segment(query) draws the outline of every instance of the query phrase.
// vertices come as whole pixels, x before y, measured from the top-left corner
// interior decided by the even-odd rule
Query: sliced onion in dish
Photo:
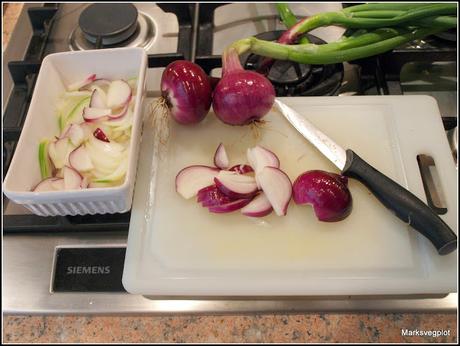
[[[249,199],[240,199],[224,204],[216,205],[208,207],[208,211],[215,213],[229,213],[238,210],[242,208],[251,202],[251,198],[247,198]]]
[[[286,215],[289,202],[292,195],[292,185],[290,180],[286,173],[275,167],[264,167],[258,176],[258,180],[262,189],[277,215],[282,216]]]
[[[214,158],[214,162],[215,166],[221,169],[225,169],[229,167],[229,159],[224,146],[222,143],[220,143],[215,153]]]
[[[64,180],[63,178],[53,178],[52,182],[51,180],[51,185],[54,190],[60,191],[65,189]]]
[[[235,172],[224,171],[220,171],[218,175],[214,179],[215,184],[220,191],[231,198],[248,198],[254,196],[258,190],[257,185],[254,178],[249,176],[241,175]]]
[[[85,138],[85,134],[84,130],[80,125],[76,124],[71,124],[67,132],[66,133],[66,137],[68,137],[74,146],[78,146],[83,142]]]
[[[71,166],[71,167],[80,172],[86,172],[91,170],[95,167],[94,166],[91,159],[83,145],[81,145],[75,149],[70,153],[69,158],[69,162]]]
[[[92,83],[96,78],[96,74],[91,74],[84,79],[82,80],[71,84],[67,87],[68,91],[76,91]]]
[[[110,85],[107,94],[107,107],[112,108],[117,108],[122,106],[129,102],[131,98],[132,93],[130,85],[126,82],[122,80],[113,80]]]
[[[126,103],[118,112],[110,114],[109,117],[110,120],[115,120],[123,118],[127,113],[128,112],[129,104],[130,103]]]
[[[68,162],[68,157],[73,148],[68,138],[63,138],[53,142],[49,143],[48,148],[48,153],[51,160],[55,168],[60,169],[64,167]]]
[[[248,205],[241,209],[241,214],[251,217],[262,217],[267,215],[272,212],[273,208],[270,202],[264,193],[262,192],[256,196]]]
[[[41,181],[32,189],[32,191],[37,192],[41,192],[54,191],[56,190],[55,185],[52,184],[57,180],[59,180],[59,178],[57,178],[51,177],[53,178],[48,178]]]
[[[101,120],[106,120],[111,114],[111,109],[105,108],[95,108],[85,107],[83,111],[83,117],[85,121],[91,122]]]
[[[193,165],[195,166],[190,166],[183,169],[178,173],[175,180],[176,190],[180,195],[186,199],[188,199],[194,196],[203,188],[213,184],[215,176],[219,173],[218,169],[213,167],[198,165]]]
[[[106,97],[105,93],[104,92],[101,88],[97,87],[95,87],[92,92],[89,107],[94,108],[100,108],[102,109],[107,108]]]
[[[81,189],[81,185],[83,178],[83,176],[77,171],[71,167],[67,166],[64,166],[63,168],[64,184],[65,190],[70,190]]]

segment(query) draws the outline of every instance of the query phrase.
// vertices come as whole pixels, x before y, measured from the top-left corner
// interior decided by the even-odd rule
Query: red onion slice
[[[201,203],[203,207],[207,207],[226,204],[232,202],[234,200],[222,193],[215,185],[211,185],[200,190],[197,194],[197,202]]]
[[[81,185],[83,177],[79,174],[79,172],[72,168],[68,166],[64,166],[63,170],[64,182],[65,190],[68,190],[81,189]]]
[[[226,171],[220,171],[218,175],[214,179],[215,184],[220,191],[229,197],[234,199],[239,198],[248,198],[254,196],[258,190],[257,185],[254,178],[252,177],[238,174],[238,173]]]
[[[229,167],[229,159],[224,146],[222,143],[220,143],[215,153],[214,158],[214,162],[215,166],[221,169],[225,169]]]
[[[188,199],[194,196],[203,188],[213,184],[214,182],[214,177],[219,173],[219,169],[212,167],[205,166],[199,165],[193,165],[195,166],[190,166],[183,169],[178,173],[175,180],[176,190],[180,195],[186,199]]]
[[[111,109],[105,109],[85,107],[83,111],[83,116],[84,120],[90,122],[107,119],[111,114]]]
[[[264,167],[262,171],[259,173],[258,180],[262,189],[277,215],[282,216],[286,215],[289,202],[292,195],[292,186],[289,177],[281,170],[275,167]]]
[[[80,172],[91,171],[94,167],[90,157],[87,152],[84,146],[82,145],[81,145],[75,149],[70,153],[69,158],[69,162],[71,166],[71,167]]]
[[[270,202],[264,193],[263,192],[258,195],[247,205],[243,208],[241,209],[241,213],[244,215],[251,217],[262,217],[267,215],[271,213],[273,209],[273,208]]]
[[[110,85],[107,94],[107,107],[112,108],[117,108],[122,106],[129,102],[130,98],[131,98],[132,92],[131,88],[128,83],[123,80],[113,80]]]
[[[92,74],[88,76],[83,80],[70,84],[67,88],[68,91],[76,91],[84,87],[93,82],[96,78],[96,74]]]
[[[212,206],[208,207],[208,211],[215,213],[229,213],[240,209],[247,205],[247,204],[251,202],[252,198],[247,198],[249,199],[240,199],[230,202],[226,204]]]
[[[239,164],[241,165],[236,165],[230,168],[229,171],[233,171],[238,173],[239,174],[245,174],[254,172],[253,168],[251,166],[243,164]]]

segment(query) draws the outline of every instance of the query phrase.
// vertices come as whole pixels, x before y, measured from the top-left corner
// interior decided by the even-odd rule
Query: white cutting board
[[[214,151],[220,142],[224,143],[232,164],[246,163],[245,153],[247,148],[259,144],[273,151],[279,156],[281,167],[293,181],[303,171],[315,169],[337,172],[336,168],[299,134],[291,126],[277,111],[273,110],[264,118],[267,122],[260,130],[257,138],[249,127],[234,127],[223,124],[211,113],[197,126],[180,126],[172,121],[168,143],[158,145],[150,123],[145,124],[131,219],[123,280],[126,290],[134,294],[173,296],[256,296],[445,293],[456,291],[456,253],[441,257],[426,239],[395,217],[359,182],[349,179],[349,185],[353,198],[353,212],[344,221],[333,223],[318,222],[310,206],[297,206],[291,201],[286,218],[273,215],[262,218],[248,218],[237,212],[229,214],[211,214],[193,199],[185,200],[175,192],[175,175],[184,167],[195,164],[212,165]],[[416,157],[418,153],[434,157],[449,212],[441,217],[457,232],[456,171],[435,99],[425,96],[366,96],[362,97],[301,97],[280,99],[311,121],[344,148],[351,148],[372,165],[426,201]]]

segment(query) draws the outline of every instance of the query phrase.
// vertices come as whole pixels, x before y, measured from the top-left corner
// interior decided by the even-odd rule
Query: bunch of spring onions
[[[227,52],[233,51],[241,54],[248,52],[279,60],[289,60],[305,64],[331,64],[368,57],[389,51],[408,42],[415,40],[453,28],[457,27],[457,3],[370,3],[348,7],[340,11],[319,13],[295,23],[296,18],[286,4],[278,4],[277,7],[281,18],[289,29],[283,34],[277,42],[270,42],[251,37],[240,40],[227,47]],[[299,37],[317,28],[331,25],[337,25],[349,29],[348,34],[337,41],[322,45],[318,45],[307,42],[305,38],[297,44]]]

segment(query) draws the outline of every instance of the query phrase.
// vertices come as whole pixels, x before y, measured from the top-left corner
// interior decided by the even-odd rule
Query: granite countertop
[[[348,314],[333,314],[309,313],[292,315],[283,314],[206,316],[131,316],[127,317],[109,316],[4,316],[3,325],[3,342],[69,342],[186,342],[190,343],[197,342],[215,343],[220,342],[236,343],[262,342],[266,343],[351,342],[448,342],[453,343],[457,341],[457,314],[419,314],[415,313],[395,314],[366,313]],[[9,37],[22,7],[21,3],[11,3],[3,6],[3,50],[8,43]],[[401,331],[405,329],[423,331],[441,330],[449,334],[437,337],[427,336],[404,336]]]

